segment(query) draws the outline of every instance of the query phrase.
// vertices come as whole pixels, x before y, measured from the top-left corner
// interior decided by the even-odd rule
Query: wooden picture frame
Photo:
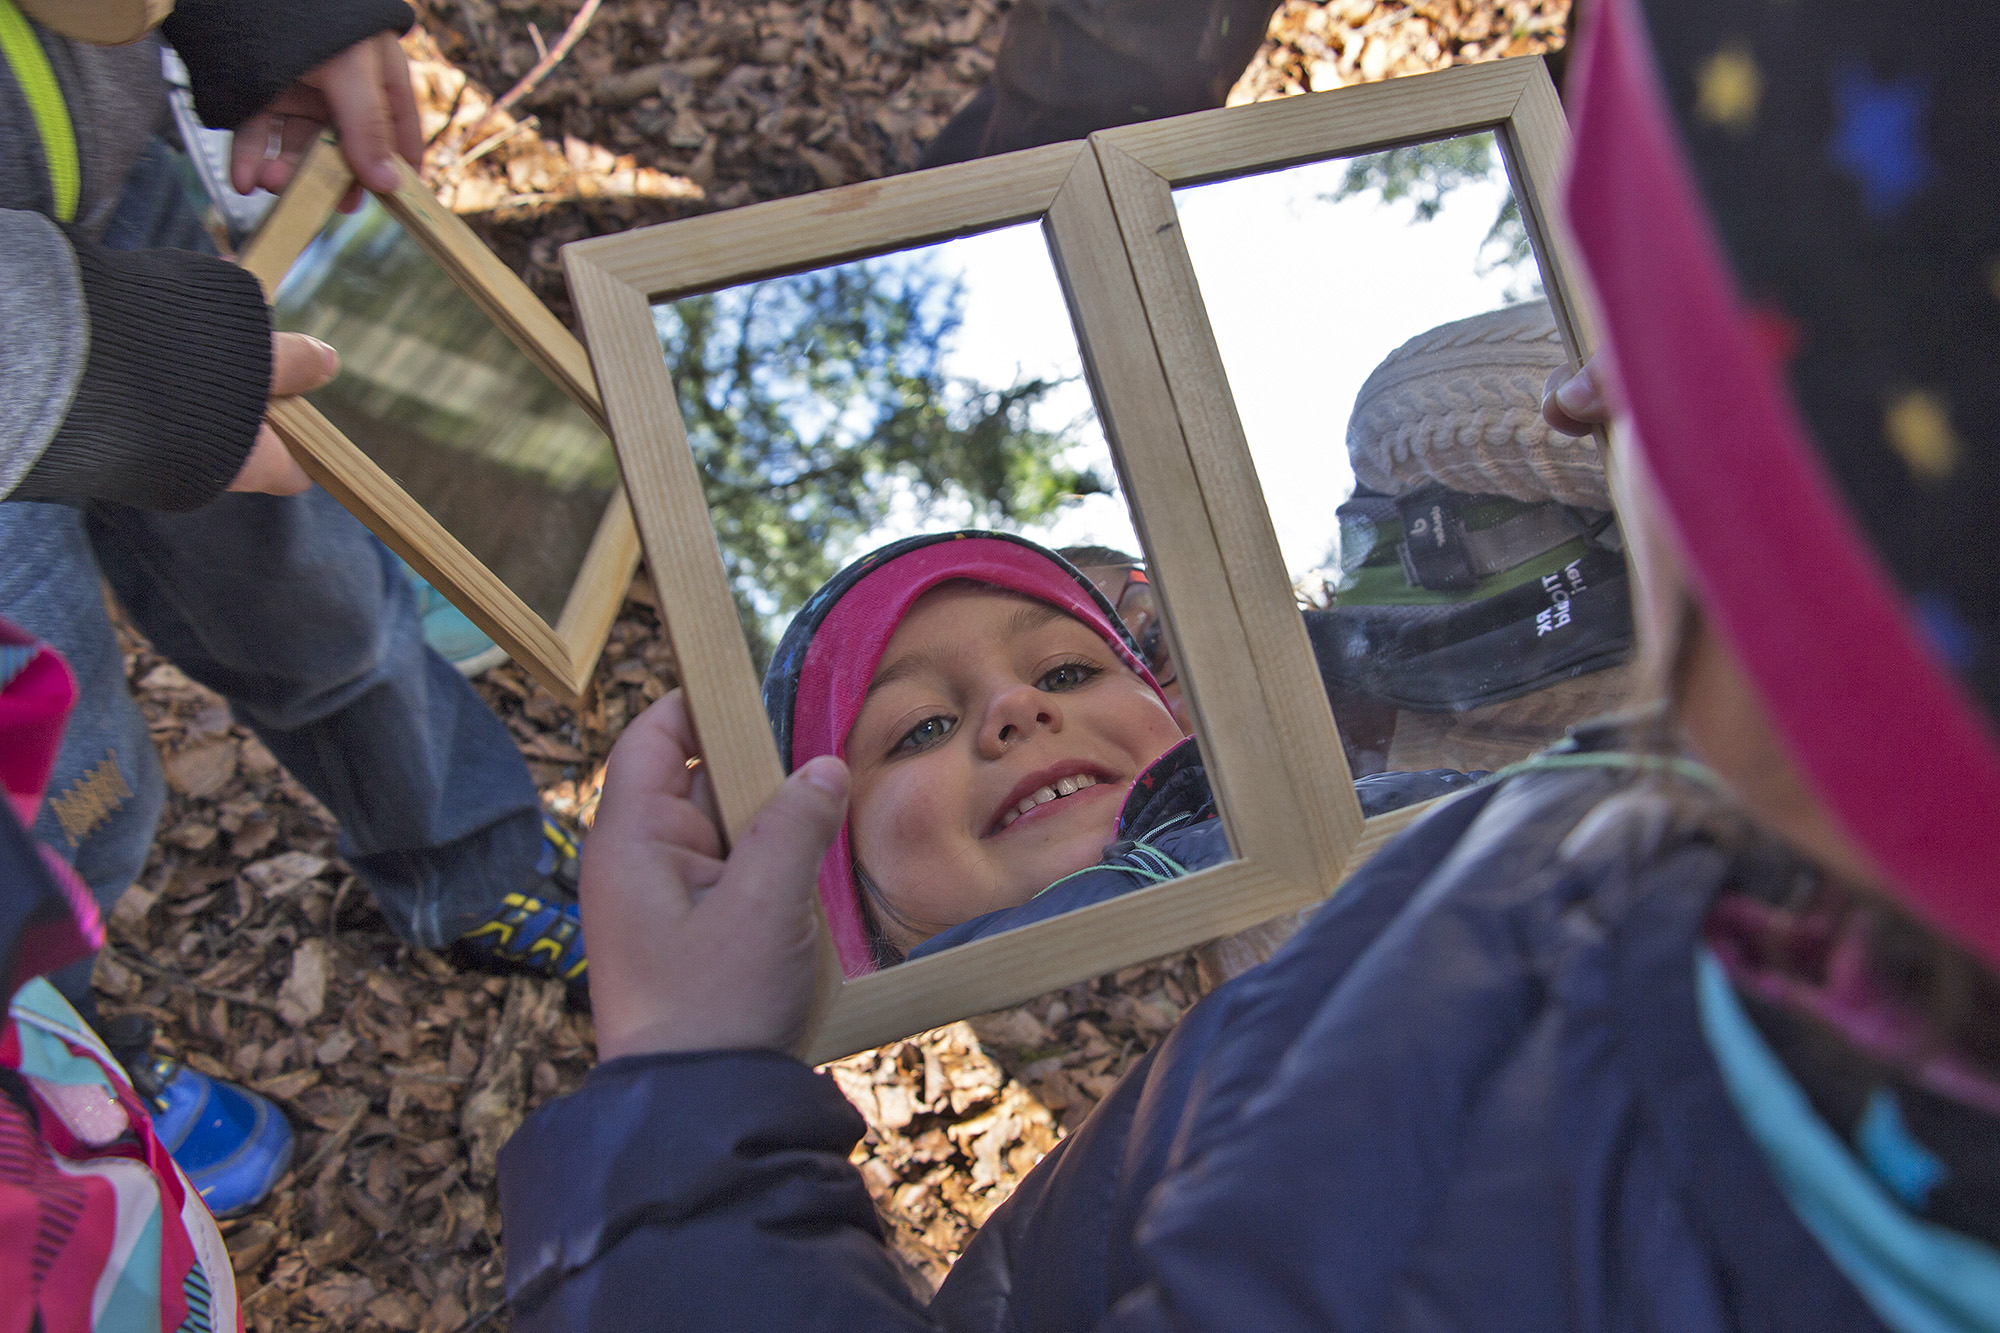
[[[1516,181],[1540,245],[1551,244],[1543,210],[1564,145],[1564,126],[1541,61],[1514,61],[1190,117],[573,243],[561,252],[728,839],[740,835],[783,777],[652,312],[654,303],[1040,219],[1067,300],[1093,396],[1164,610],[1235,861],[847,982],[823,931],[815,1022],[798,1053],[818,1063],[1244,929],[1321,899],[1422,807],[1364,820],[1184,251],[1179,248],[1168,185],[1476,130],[1499,129]],[[1545,269],[1552,293],[1566,284],[1567,262]]]
[[[572,705],[580,703],[639,561],[638,533],[621,487],[612,493],[555,622],[537,613],[379,465],[303,397],[274,403],[271,424],[306,471],[553,693]],[[608,434],[594,376],[581,343],[455,214],[444,208],[408,165],[397,160],[403,182],[395,192],[375,195],[388,213],[537,367]],[[297,259],[320,233],[354,180],[336,144],[325,138],[310,151],[259,230],[242,249],[238,260],[260,280],[269,301]]]
[[[1172,189],[1480,131],[1494,132],[1544,279],[1545,292],[1574,372],[1596,345],[1593,318],[1581,294],[1576,258],[1554,210],[1568,147],[1567,121],[1543,59],[1521,57],[1327,92],[1120,127],[1091,135],[1188,450],[1205,495],[1257,494],[1258,483],[1179,225]],[[1241,615],[1258,624],[1264,686],[1279,693],[1282,708],[1300,712],[1323,705],[1324,693],[1313,658],[1299,655],[1278,621],[1297,621],[1296,606],[1275,545],[1249,525],[1229,521],[1217,525]],[[1415,814],[1407,808],[1366,820],[1339,877],[1344,881]],[[1315,757],[1307,752],[1295,761],[1309,768]],[[1601,429],[1596,443],[1609,449]]]

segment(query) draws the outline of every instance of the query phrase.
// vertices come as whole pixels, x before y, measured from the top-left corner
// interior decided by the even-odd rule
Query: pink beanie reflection
[[[908,538],[878,550],[842,570],[810,599],[790,625],[765,676],[764,699],[788,772],[822,754],[845,757],[845,743],[888,642],[913,604],[930,589],[953,580],[967,580],[1027,596],[1058,608],[1098,632],[1131,670],[1159,690],[1115,612],[1089,580],[1054,552],[1008,533],[964,531]],[[853,978],[877,969],[857,884],[849,831],[844,825],[819,868],[819,890],[845,976]]]

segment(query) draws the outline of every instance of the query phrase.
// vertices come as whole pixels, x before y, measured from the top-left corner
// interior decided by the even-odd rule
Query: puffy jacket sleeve
[[[264,409],[270,380],[270,316],[255,278],[223,260],[187,251],[111,251],[31,210],[0,210],[0,494],[11,499],[105,499],[156,509],[190,509],[205,503],[226,488],[252,446]]]
[[[932,1326],[886,1252],[872,1201],[847,1155],[866,1127],[832,1081],[775,1052],[732,1051],[617,1059],[595,1069],[578,1092],[538,1108],[500,1156],[500,1197],[505,1226],[507,1286],[517,1330],[774,1329],[926,1329]]]
[[[1056,1146],[976,1234],[928,1309],[910,1297],[884,1247],[872,1202],[848,1155],[865,1126],[831,1081],[782,1056],[757,1051],[627,1058],[602,1065],[576,1094],[538,1109],[504,1149],[499,1165],[509,1293],[518,1330],[598,1329],[994,1330],[1175,1327],[1135,1245],[1157,1186],[1187,1150],[1193,1125],[1227,1125],[1279,1064],[1323,993],[1397,914],[1483,804],[1476,794],[1432,814],[1420,839],[1405,835],[1311,927],[1311,939],[1197,1004],[1163,1044],[1138,1062],[1077,1132]]]

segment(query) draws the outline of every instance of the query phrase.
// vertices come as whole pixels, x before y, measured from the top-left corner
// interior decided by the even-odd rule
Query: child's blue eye
[[[956,720],[946,715],[935,715],[918,723],[900,738],[892,749],[892,754],[912,753],[925,749],[949,736],[956,726]]]
[[[1038,688],[1048,692],[1061,692],[1075,689],[1086,683],[1100,672],[1100,668],[1081,662],[1061,664],[1047,673],[1037,682]]]

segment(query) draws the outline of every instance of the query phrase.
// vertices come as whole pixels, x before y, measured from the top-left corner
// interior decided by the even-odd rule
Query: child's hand
[[[276,398],[304,394],[331,381],[338,372],[338,353],[321,341],[299,333],[275,332],[272,336],[272,367],[269,397]],[[285,496],[301,493],[313,483],[267,421],[260,425],[252,447],[227,490]]]
[[[845,766],[831,757],[816,759],[789,777],[725,860],[705,773],[686,765],[697,749],[682,693],[676,689],[631,723],[612,753],[595,822],[585,844],[581,872],[581,907],[600,1060],[645,1053],[734,1048],[788,1049],[801,1036],[814,995],[817,916],[812,906],[819,863],[844,819],[849,782]]]
[[[343,153],[357,179],[341,201],[341,212],[351,212],[359,204],[362,187],[390,193],[398,187],[400,177],[391,158],[398,155],[414,166],[422,163],[423,137],[407,60],[393,32],[380,32],[356,42],[309,70],[236,129],[232,153],[232,181],[241,194],[259,188],[281,193],[299,163],[329,124],[337,130]]]
[[[1543,418],[1553,430],[1565,435],[1582,436],[1610,420],[1612,412],[1597,359],[1594,355],[1583,367],[1572,375],[1562,368],[1553,371],[1546,380],[1542,409]]]

